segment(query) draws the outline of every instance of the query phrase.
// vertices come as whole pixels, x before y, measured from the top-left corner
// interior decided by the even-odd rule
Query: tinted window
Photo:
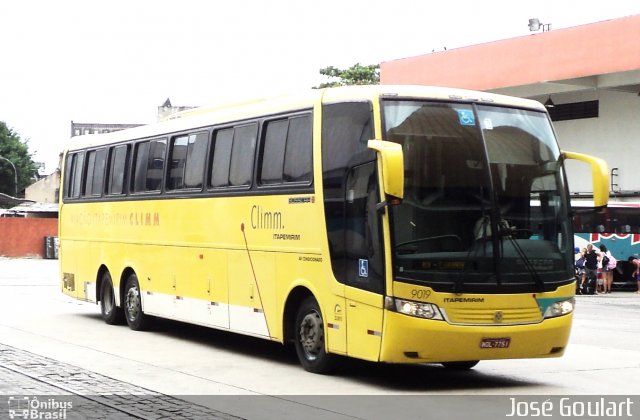
[[[139,143],[136,145],[135,158],[134,179],[133,192],[154,191],[158,191],[161,189],[164,166],[164,159],[166,147],[166,139]]]
[[[203,133],[193,134],[189,136],[187,152],[187,161],[185,171],[184,182],[186,188],[201,188],[203,179],[206,157],[206,152],[208,144],[208,133]]]
[[[81,193],[82,179],[82,173],[84,165],[84,153],[79,153],[74,156],[73,171],[73,176],[71,188],[71,197],[75,198],[79,197]]]
[[[310,182],[312,170],[312,136],[311,119],[310,115],[305,115],[266,123],[260,169],[260,181],[262,185],[279,184],[286,182]]]
[[[289,124],[284,165],[283,178],[285,182],[310,182],[312,171],[312,133],[311,116],[307,116],[292,118]]]
[[[354,273],[353,260],[349,254],[350,251],[357,251],[354,241],[349,239],[350,232],[354,231],[353,222],[357,219],[352,209],[361,208],[362,201],[355,207],[351,204],[353,192],[347,190],[348,180],[350,184],[357,180],[370,180],[369,166],[360,166],[369,162],[376,162],[376,153],[367,147],[367,141],[373,138],[372,109],[368,102],[360,103],[342,103],[323,106],[322,137],[322,161],[325,215],[333,272],[338,281],[345,282],[353,278]],[[369,260],[369,266],[375,265],[374,258],[379,258],[380,253],[375,253]],[[376,234],[372,234],[371,239],[377,241]],[[362,209],[361,217],[367,217]]]
[[[84,185],[84,196],[100,196],[102,193],[102,186],[104,174],[106,155],[106,149],[101,149],[96,151],[95,150],[87,152],[86,158],[87,162],[87,167]]]
[[[111,195],[118,195],[124,193],[124,183],[128,146],[124,145],[122,146],[113,147],[111,152],[109,166],[109,176],[107,193]]]
[[[227,186],[229,182],[229,174],[230,160],[233,141],[233,129],[225,129],[216,132],[215,137],[215,141],[213,149],[213,155],[212,162],[210,187],[218,187]]]
[[[80,177],[81,171],[77,174],[75,169],[78,164],[78,159],[81,154],[79,153],[74,153],[67,156],[65,168],[64,197],[69,198],[79,197],[79,187],[75,189],[77,195],[74,195],[74,186],[76,182],[75,180],[76,176]],[[77,182],[80,182],[79,178]]]
[[[179,137],[174,139],[171,152],[169,177],[167,186],[169,189],[200,188],[202,184],[206,154],[208,135],[207,133],[199,133]]]
[[[288,120],[281,120],[279,121],[273,121],[266,124],[261,167],[261,184],[278,184],[282,182],[282,177],[288,126]]]
[[[210,182],[210,187],[239,186],[246,186],[250,185],[251,181],[258,126],[256,122],[251,124],[217,131],[214,135],[214,142]]]
[[[184,169],[186,163],[188,136],[183,136],[174,139],[171,151],[169,174],[167,188],[172,190],[177,189],[183,189]]]
[[[83,191],[83,195],[87,196],[91,195],[92,184],[96,157],[96,150],[90,151],[86,153],[87,166],[86,175],[84,181]]]
[[[257,137],[257,124],[252,124],[235,128],[234,133],[229,180],[229,185],[234,186],[241,186],[250,185],[254,160],[254,154]]]
[[[134,170],[134,180],[133,191],[138,192],[145,191],[147,163],[149,159],[149,147],[151,143],[147,142],[136,144]]]
[[[102,195],[105,169],[106,163],[107,149],[101,149],[97,151],[92,185],[92,190],[91,195],[98,196]]]

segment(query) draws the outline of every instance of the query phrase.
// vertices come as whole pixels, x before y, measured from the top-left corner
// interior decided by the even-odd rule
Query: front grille
[[[489,308],[476,309],[470,308],[450,308],[446,309],[446,318],[449,323],[454,324],[477,325],[511,325],[537,323],[543,321],[542,313],[538,307],[531,307],[529,308],[511,308],[501,309],[497,308],[493,309]]]

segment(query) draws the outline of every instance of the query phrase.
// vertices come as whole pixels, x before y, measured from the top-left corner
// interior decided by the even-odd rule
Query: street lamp
[[[17,198],[18,194],[18,183],[17,170],[14,164],[8,159],[2,156],[0,156],[0,159],[7,161],[12,167],[14,171],[14,177],[15,193],[14,197]]]

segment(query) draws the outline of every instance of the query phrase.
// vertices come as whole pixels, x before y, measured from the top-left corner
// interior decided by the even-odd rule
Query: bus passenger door
[[[348,173],[346,187],[345,238],[345,292],[347,312],[347,352],[351,356],[374,361],[379,359],[383,322],[384,267],[383,243],[381,233],[381,220],[375,205],[380,201],[376,167],[376,161],[353,167]]]

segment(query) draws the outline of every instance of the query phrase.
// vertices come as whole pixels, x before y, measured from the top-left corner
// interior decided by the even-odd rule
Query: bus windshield
[[[383,100],[385,139],[402,144],[404,155],[405,184],[403,203],[391,207],[393,261],[395,278],[432,287],[435,291],[502,293],[548,291],[573,280],[573,244],[569,221],[565,182],[559,150],[547,115],[543,112],[481,104],[400,100]]]

